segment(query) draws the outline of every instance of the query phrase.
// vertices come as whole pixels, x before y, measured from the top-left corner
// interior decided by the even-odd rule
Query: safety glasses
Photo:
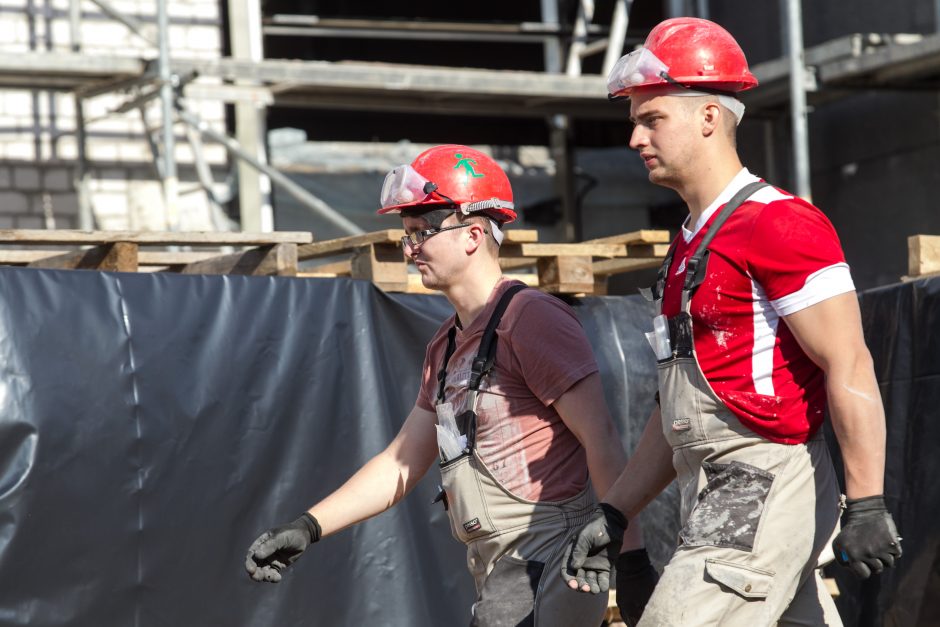
[[[437,189],[437,185],[424,177],[409,165],[402,165],[393,169],[386,175],[381,192],[380,201],[382,209],[410,203],[421,202],[429,198]],[[444,199],[449,200],[439,192],[437,195]]]
[[[444,227],[427,229],[410,233],[401,238],[401,243],[404,248],[413,250],[418,247],[431,237],[445,231],[467,227],[470,223],[462,223],[460,224]]]
[[[620,58],[611,70],[608,76],[607,85],[610,99],[624,98],[619,93],[637,86],[646,86],[661,83],[676,83],[668,74],[668,66],[647,48],[640,48]]]

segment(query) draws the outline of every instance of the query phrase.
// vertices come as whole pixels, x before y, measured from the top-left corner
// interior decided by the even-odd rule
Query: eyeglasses
[[[461,224],[438,228],[433,228],[410,233],[401,238],[401,244],[404,248],[413,250],[422,244],[429,238],[437,234],[445,231],[467,227],[470,223],[461,223]]]

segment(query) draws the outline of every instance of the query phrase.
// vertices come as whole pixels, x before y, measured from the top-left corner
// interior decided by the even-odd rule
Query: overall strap
[[[492,314],[481,339],[477,355],[472,362],[469,389],[473,391],[478,391],[483,378],[492,370],[495,361],[497,340],[496,329],[501,320],[502,316],[514,295],[528,286],[525,285],[513,285],[503,294]]]
[[[444,403],[444,396],[447,372],[446,367],[456,348],[456,343],[455,339],[456,333],[456,323],[448,330],[448,341],[441,367],[437,375],[439,386],[438,384],[437,404]]]
[[[755,192],[770,185],[763,181],[755,181],[746,185],[741,189],[727,202],[710,227],[693,255],[688,259],[685,279],[682,293],[681,310],[685,311],[694,292],[705,280],[707,272],[708,246],[731,214]]]
[[[477,354],[472,363],[469,388],[473,391],[478,391],[483,378],[492,370],[495,360],[497,337],[495,331],[510,301],[516,293],[527,287],[526,285],[515,285],[506,290],[497,304],[484,331]],[[448,363],[456,349],[456,324],[448,331],[448,342],[439,372],[437,376],[439,385],[437,399],[439,404],[444,402],[444,393],[446,384],[447,368]]]

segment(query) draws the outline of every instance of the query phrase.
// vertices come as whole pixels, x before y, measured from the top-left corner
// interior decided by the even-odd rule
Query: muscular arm
[[[607,494],[625,466],[626,458],[616,429],[605,402],[600,376],[595,372],[582,379],[561,396],[553,405],[560,416],[585,449],[589,471],[595,492],[602,498]],[[630,524],[624,536],[623,551],[635,549],[643,546],[642,528],[637,524]]]
[[[859,307],[856,294],[849,292],[826,300],[785,317],[786,323],[805,352],[826,373],[826,385],[831,419],[842,453],[845,471],[847,497],[853,499],[882,494],[885,459],[885,415],[870,353],[864,341]]]
[[[426,472],[437,455],[436,432],[434,428],[436,415],[415,405],[397,435],[388,447],[369,461],[338,489],[308,510],[321,525],[323,536],[329,535],[387,510],[409,493]]]
[[[623,472],[603,499],[621,511],[629,520],[635,516],[670,484],[676,475],[672,462],[672,450],[662,433],[661,416],[659,406],[653,410],[638,444]]]

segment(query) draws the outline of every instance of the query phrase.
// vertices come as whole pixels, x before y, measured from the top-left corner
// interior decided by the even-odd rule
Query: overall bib
[[[658,360],[658,372],[663,434],[673,450],[673,461],[680,493],[680,542],[642,616],[641,627],[699,626],[710,625],[757,627],[776,625],[842,625],[839,615],[816,570],[819,557],[837,530],[840,511],[837,479],[821,430],[805,444],[785,445],[764,439],[743,425],[718,397],[701,371],[694,348],[690,302],[694,291],[706,278],[707,246],[731,213],[765,182],[756,182],[745,187],[728,202],[687,264],[679,314],[669,322],[671,356]],[[657,313],[662,314],[662,297],[674,247],[663,264],[652,295]]]
[[[476,450],[476,401],[482,380],[492,369],[495,357],[496,327],[512,296],[526,286],[513,286],[502,296],[484,332],[477,355],[473,362],[464,411],[456,421],[468,441],[460,456],[440,461],[442,488],[439,496],[448,512],[454,537],[467,545],[467,564],[476,585],[477,598],[472,610],[471,627],[594,627],[600,625],[607,605],[607,596],[585,594],[570,590],[559,575],[566,540],[589,519],[595,500],[590,487],[568,500],[554,502],[529,501],[512,494],[490,472]],[[456,329],[452,328],[448,336],[448,345],[439,375],[438,407],[443,405],[447,363],[454,351]]]

